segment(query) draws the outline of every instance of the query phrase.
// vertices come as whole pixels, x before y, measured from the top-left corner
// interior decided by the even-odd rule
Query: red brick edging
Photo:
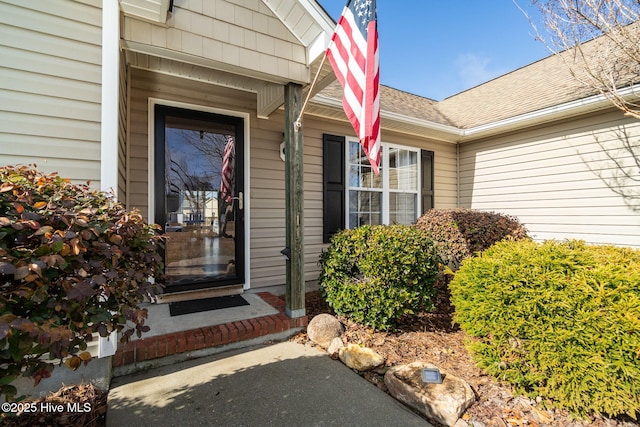
[[[268,292],[262,292],[257,294],[264,301],[278,310],[278,314],[232,322],[195,329],[135,340],[124,343],[119,343],[118,348],[112,360],[112,367],[118,367],[196,350],[224,345],[282,332],[307,326],[308,322],[308,316],[292,319],[285,314],[285,301]]]

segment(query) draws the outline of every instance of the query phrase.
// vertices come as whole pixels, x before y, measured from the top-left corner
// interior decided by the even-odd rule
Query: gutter
[[[479,126],[463,130],[463,137],[461,142],[495,134],[525,126],[531,126],[559,119],[596,111],[612,107],[611,101],[604,95],[600,94],[531,112]],[[640,85],[635,85],[617,92],[622,97],[626,98],[639,95]]]
[[[612,107],[611,101],[604,95],[595,95],[589,97],[542,109],[467,129],[463,129],[426,120],[418,119],[401,114],[381,110],[381,117],[400,124],[411,125],[426,131],[434,131],[448,135],[447,140],[452,143],[462,143],[520,128],[533,126],[564,118]],[[321,95],[316,95],[312,100],[314,104],[335,108],[342,109],[341,100]],[[621,97],[627,98],[640,95],[640,84],[617,91]]]
[[[464,136],[464,130],[458,128],[453,126],[445,125],[430,121],[416,118],[396,113],[381,110],[380,114],[382,118],[388,119],[393,121],[399,123],[417,126],[429,130],[446,133],[459,138]],[[318,94],[313,97],[312,101],[314,104],[341,109],[343,108],[341,101],[334,98]],[[450,141],[455,143],[455,140]]]

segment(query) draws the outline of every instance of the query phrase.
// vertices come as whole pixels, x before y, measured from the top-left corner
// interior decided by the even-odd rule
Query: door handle
[[[244,199],[243,192],[239,192],[237,197],[232,198],[235,200],[238,200],[238,208],[239,210],[243,210],[243,205]]]

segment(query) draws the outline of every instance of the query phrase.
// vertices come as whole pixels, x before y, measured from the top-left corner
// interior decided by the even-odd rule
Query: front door
[[[243,172],[244,122],[241,118],[165,106],[155,105],[155,221],[163,226],[167,236],[165,254],[166,292],[173,292],[244,283],[244,239]]]

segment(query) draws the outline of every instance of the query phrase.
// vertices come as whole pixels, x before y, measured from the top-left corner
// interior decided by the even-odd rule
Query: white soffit
[[[315,0],[261,0],[302,44],[307,50],[307,65],[311,64],[322,55],[328,46],[329,41],[335,29],[335,23],[318,4]]]

